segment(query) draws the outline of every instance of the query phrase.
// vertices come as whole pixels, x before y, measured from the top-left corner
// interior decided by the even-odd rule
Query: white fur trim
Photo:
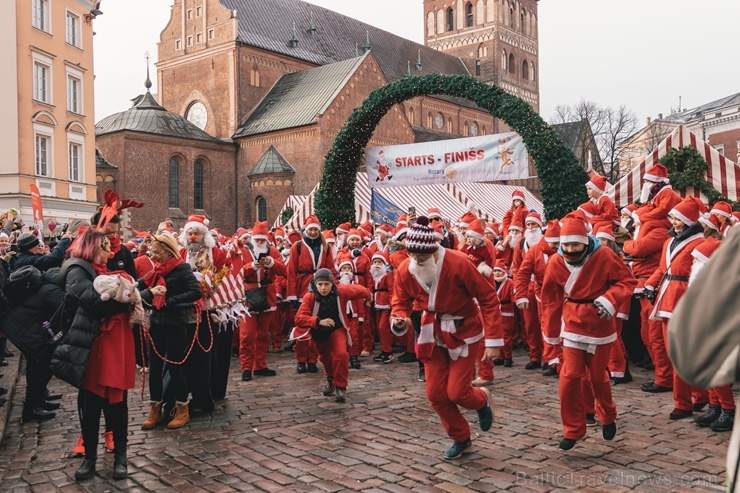
[[[560,237],[552,237],[544,236],[545,241],[549,243],[559,243],[560,241]]]
[[[590,181],[586,183],[586,187],[587,187],[595,191],[603,194],[606,191],[597,187],[593,182]]]
[[[586,336],[586,335],[569,332],[564,330],[561,334],[562,339],[579,343],[590,345],[603,345],[608,344],[615,341],[617,336],[616,332],[615,332],[608,336],[599,338],[599,337]]]
[[[543,227],[543,222],[540,220],[533,217],[527,217],[525,221],[525,227],[527,223],[532,222],[540,226],[541,227]]]
[[[603,238],[608,240],[615,241],[615,237],[611,234],[604,232],[599,231],[595,236],[598,238]]]
[[[467,236],[471,237],[481,240],[483,240],[485,236],[472,230],[467,230],[465,234]]]
[[[521,298],[516,299],[515,303],[517,306],[522,303],[525,302],[529,303],[529,298],[525,297]]]
[[[504,339],[485,339],[485,346],[486,348],[491,347],[500,347],[504,346]]]
[[[605,297],[603,296],[599,296],[599,297],[595,299],[595,303],[597,302],[601,304],[613,317],[616,312],[616,309],[612,303]]]
[[[567,243],[577,243],[588,244],[589,242],[587,236],[575,235],[564,235],[566,236],[560,235],[560,244]]]
[[[709,262],[709,257],[707,257],[696,249],[693,249],[691,253],[692,256],[705,263]]]
[[[487,278],[490,277],[493,272],[493,269],[484,262],[483,262],[478,265],[477,269],[483,276]]]
[[[733,216],[725,211],[719,209],[715,209],[713,208],[710,212],[711,214],[715,214],[720,215],[726,218],[732,218]]]
[[[685,225],[689,227],[694,225],[698,221],[692,221],[680,212],[678,211],[674,208],[669,212],[668,216],[673,216],[682,221]]]
[[[643,174],[643,180],[649,181],[653,183],[660,183],[662,182],[667,183],[669,182],[668,178],[659,177],[648,173]]]
[[[542,338],[545,342],[553,346],[555,346],[560,345],[561,341],[561,337],[552,338],[546,337],[543,332]]]

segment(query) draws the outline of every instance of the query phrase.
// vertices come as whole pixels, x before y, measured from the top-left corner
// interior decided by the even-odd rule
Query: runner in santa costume
[[[287,265],[287,274],[286,299],[294,303],[296,310],[307,291],[314,274],[318,269],[326,268],[335,273],[334,259],[321,233],[321,226],[317,216],[309,215],[304,222],[304,231],[300,239],[291,246],[289,261]],[[318,354],[313,342],[309,340],[297,340],[294,349],[297,362],[297,372],[301,374],[307,372],[315,373],[319,370],[316,365]]]
[[[363,231],[352,228],[347,235],[345,247],[338,252],[338,261],[342,263],[349,262],[351,269],[352,278],[351,283],[362,285],[371,290],[373,283],[369,272],[370,266],[370,258],[363,250],[362,243]],[[352,325],[357,327],[357,333],[352,333],[354,344],[349,350],[350,360],[350,367],[358,370],[361,366],[359,356],[370,356],[373,344],[363,355],[363,344],[365,333],[370,331],[369,320],[365,313],[365,306],[355,302],[355,310]]]
[[[569,215],[562,220],[559,254],[548,261],[541,293],[542,301],[544,335],[548,343],[555,345],[563,343],[563,363],[560,374],[559,392],[564,436],[559,445],[562,450],[569,450],[586,435],[586,406],[583,394],[583,382],[588,370],[597,404],[596,408],[604,439],[612,440],[616,433],[616,406],[612,398],[610,381],[606,370],[610,347],[617,337],[614,317],[618,309],[632,294],[636,282],[623,261],[612,251],[601,246],[597,239],[587,236],[585,224],[579,219]]]
[[[406,219],[406,215],[401,215],[398,220],[392,238],[386,245],[386,252],[388,256],[390,264],[393,270],[396,270],[405,259],[408,258],[408,253],[405,246],[405,237],[408,231],[408,223]]]
[[[513,259],[513,255],[514,249],[523,237],[524,223],[519,221],[517,216],[508,227],[507,236],[496,245],[497,250],[496,255],[497,260],[502,260],[509,270],[510,273]]]
[[[509,227],[514,220],[514,219],[518,219],[519,223],[523,225],[529,212],[525,204],[525,196],[523,190],[516,189],[512,194],[512,206],[505,214],[502,220],[501,231],[505,232],[509,232]]]
[[[711,214],[719,219],[720,223],[719,231],[723,236],[727,236],[728,233],[733,224],[732,219],[732,209],[731,205],[724,201],[720,201],[714,204],[710,212]]]
[[[381,352],[372,359],[377,362],[389,363],[393,360],[393,356],[391,339],[390,316],[390,301],[393,290],[393,275],[389,270],[389,264],[386,256],[381,250],[373,254],[370,272],[373,281],[372,296],[373,294],[371,312],[381,345]]]
[[[335,230],[336,246],[340,248],[344,247],[346,239],[347,234],[351,228],[351,223],[346,222],[337,226]]]
[[[466,231],[466,242],[460,249],[473,263],[481,274],[492,282],[491,275],[495,260],[495,257],[491,255],[490,249],[486,246],[484,233],[483,224],[480,220],[476,218],[470,224]]]
[[[253,375],[260,376],[276,376],[276,371],[268,368],[266,359],[269,343],[268,331],[272,325],[277,307],[276,287],[274,281],[275,277],[286,275],[286,269],[281,256],[277,249],[268,243],[268,223],[257,221],[253,229],[251,241],[243,257],[244,262],[241,274],[244,278],[245,290],[249,311],[249,315],[240,319],[240,348],[239,355],[242,372],[242,381],[250,381]]]
[[[500,349],[498,357],[491,361],[481,359],[478,363],[478,376],[471,384],[477,387],[492,383],[494,379],[493,367],[502,365],[508,367],[513,366],[512,349],[518,333],[518,329],[514,309],[514,282],[508,276],[506,267],[502,261],[497,261],[493,271],[492,276],[499,301],[504,338],[504,344]]]
[[[530,273],[528,289],[516,293],[517,300],[525,297],[529,300],[525,308],[518,309],[524,323],[524,331],[529,349],[530,362],[525,365],[526,370],[538,369],[542,367],[543,346],[542,335],[539,313],[539,308],[535,298],[535,281]],[[513,245],[512,264],[511,268],[512,276],[515,280],[523,258],[531,247],[537,245],[543,237],[542,230],[543,223],[540,214],[536,212],[530,212],[526,217],[524,237]],[[554,375],[556,369],[545,368],[548,376]],[[517,307],[521,304],[524,307],[524,303],[517,303]]]
[[[664,244],[659,267],[645,283],[644,290],[646,297],[655,300],[651,318],[661,322],[665,341],[667,346],[666,332],[668,322],[678,302],[688,287],[689,277],[693,260],[692,252],[704,239],[702,225],[698,222],[700,217],[706,210],[705,205],[696,197],[687,197],[670,211],[668,217],[673,226],[669,233],[673,238],[668,239]],[[683,381],[674,369],[673,378],[674,409],[669,416],[672,420],[681,419],[693,415],[692,394],[698,405],[708,402],[708,392],[694,389]]]
[[[348,320],[344,310],[348,304],[354,301],[362,302],[371,298],[370,292],[363,286],[355,284],[336,285],[331,270],[324,268],[317,270],[303,299],[295,318],[296,323],[295,336],[300,337],[308,331],[319,352],[327,379],[327,385],[322,394],[326,396],[335,395],[335,402],[344,403],[346,399],[346,390],[348,383],[348,358],[347,347],[353,344],[348,332]]]
[[[638,224],[645,223],[651,220],[661,220],[665,222],[667,228],[670,227],[667,217],[668,213],[681,201],[681,197],[672,189],[668,176],[667,168],[661,164],[657,163],[643,174],[643,186],[641,192],[640,201],[643,205],[634,213],[635,220]]]
[[[560,241],[560,225],[558,219],[552,219],[548,224],[544,236],[525,253],[513,280],[515,288],[515,299],[516,307],[523,311],[528,311],[530,303],[536,302],[538,313],[541,313],[541,290],[548,261],[557,253]],[[532,335],[532,341],[528,341],[529,348],[542,346],[542,355],[548,366],[546,376],[555,375],[559,372],[562,360],[562,349],[560,345],[552,345],[543,340],[542,334],[543,333],[541,318],[537,336]]]
[[[469,425],[457,406],[477,410],[481,429],[487,432],[493,421],[493,412],[490,405],[490,393],[487,388],[478,389],[471,386],[475,352],[470,346],[485,338],[485,359],[491,360],[503,344],[503,327],[494,321],[500,320],[499,304],[495,291],[464,254],[458,251],[440,248],[427,218],[422,215],[412,227],[407,237],[407,248],[411,258],[403,263],[396,272],[391,314],[394,326],[400,330],[411,326],[410,316],[415,302],[423,312],[418,347],[418,356],[425,362],[427,383],[426,390],[427,397],[454,444],[443,453],[446,459],[456,459],[472,445]]]
[[[594,216],[590,220],[594,229],[603,224],[613,228],[620,225],[620,216],[612,199],[605,194],[608,183],[605,177],[598,175],[594,175],[586,185],[586,189],[590,200],[594,203],[596,211]]]

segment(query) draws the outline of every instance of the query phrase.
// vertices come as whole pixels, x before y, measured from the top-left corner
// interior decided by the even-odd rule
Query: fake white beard
[[[628,226],[631,220],[630,218],[621,218],[620,221],[621,226],[625,228],[625,230]]]
[[[280,253],[283,259],[284,263],[287,263],[290,253],[290,249],[288,248],[284,248],[284,249],[280,251]]]
[[[189,242],[187,245],[187,256],[188,262],[193,270],[196,268],[196,263],[198,255],[201,250],[205,248],[204,242]]]
[[[386,274],[386,270],[385,266],[371,265],[370,268],[370,272],[373,279],[376,284],[381,281]]]
[[[433,256],[431,256],[422,263],[418,263],[414,257],[411,257],[409,265],[409,272],[417,278],[422,285],[431,286],[436,277],[437,271],[436,263]]]
[[[701,261],[697,261],[692,264],[690,275],[689,278],[689,285],[692,284],[692,283],[699,274],[704,267],[706,263]]]
[[[650,182],[645,182],[642,187],[640,195],[640,202],[643,204],[647,203],[649,199],[650,193],[652,189],[655,184]]]
[[[346,272],[340,272],[339,275],[339,284],[345,285],[350,284],[352,283],[353,277],[354,277],[352,272],[348,272],[344,271]]]
[[[511,248],[515,248],[517,243],[521,240],[523,234],[519,233],[515,235],[513,234],[512,233],[511,238],[509,243]]]
[[[336,241],[335,245],[337,249],[341,249],[344,245],[345,236],[338,236],[340,237],[336,237]]]
[[[253,252],[256,259],[260,254],[267,253],[269,249],[269,246],[266,242],[263,247],[259,247],[255,242],[253,245]]]
[[[538,243],[543,236],[542,230],[538,228],[533,230],[525,230],[524,236],[529,246],[533,246]]]
[[[502,282],[508,278],[507,274],[499,270],[495,270],[494,273],[494,280],[497,282]]]

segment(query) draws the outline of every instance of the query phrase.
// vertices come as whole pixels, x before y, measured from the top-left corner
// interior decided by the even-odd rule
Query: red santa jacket
[[[514,283],[512,280],[507,278],[496,287],[503,323],[507,325],[514,322],[515,313],[514,308],[514,295],[515,297]]]
[[[623,246],[623,250],[625,254],[636,259],[631,261],[631,268],[636,278],[638,278],[638,285],[644,284],[644,281],[652,275],[659,266],[660,262],[661,254],[665,241],[670,238],[667,233],[668,229],[664,226],[664,221],[660,220],[652,220],[636,227],[634,238],[626,241]],[[643,291],[639,287],[638,292]]]
[[[251,250],[247,249],[242,254],[243,262],[242,273],[244,277],[245,285],[245,291],[258,288],[265,282],[267,287],[267,300],[270,307],[267,311],[275,311],[277,304],[277,287],[275,284],[275,278],[286,274],[286,269],[281,256],[276,248],[270,246],[267,253],[273,262],[266,267],[257,262]]]
[[[143,253],[139,253],[139,254],[134,260],[134,267],[135,265],[137,279],[141,279],[147,274],[154,269],[155,265],[154,261],[147,255]]]
[[[408,258],[408,253],[406,249],[398,249],[393,252],[389,254],[389,263],[394,271],[397,270],[401,263]]]
[[[478,268],[480,264],[484,262],[491,270],[495,265],[494,257],[491,256],[490,251],[485,244],[476,247],[472,247],[466,244],[459,250],[464,254],[472,261],[474,266]]]
[[[393,291],[394,281],[394,277],[392,273],[386,272],[384,276],[377,281],[373,281],[373,286],[372,290],[373,296],[373,309],[378,310],[389,310],[391,307],[391,298]]]
[[[316,299],[316,294],[309,289],[304,295],[301,305],[295,316],[295,322],[296,326],[294,337],[299,338],[299,334],[308,330],[318,328],[320,320],[318,316],[320,304]],[[343,326],[347,332],[347,342],[350,347],[352,342],[349,330],[349,321],[346,315],[346,308],[348,304],[353,301],[369,300],[371,296],[370,292],[363,286],[352,284],[346,285],[336,285],[337,293],[338,312]]]
[[[700,228],[691,228],[677,238],[669,238],[664,244],[658,268],[645,283],[645,288],[658,289],[656,300],[650,318],[656,320],[669,319],[678,302],[688,287],[688,280],[693,262],[693,257],[690,252],[705,240]]]
[[[318,258],[316,258],[311,247],[303,239],[291,245],[290,255],[287,267],[286,295],[286,300],[292,301],[296,299],[300,301],[307,290],[315,272],[321,268],[327,268],[334,274],[336,274],[333,257],[330,250],[321,245]]]
[[[409,270],[410,260],[404,261],[396,272],[392,303],[392,317],[405,318],[410,317],[415,301],[419,310],[423,310],[434,318],[432,342],[441,340],[449,350],[474,343],[485,337],[485,347],[498,347],[504,344],[499,303],[496,292],[464,253],[452,249],[438,248],[436,265],[437,276],[430,287],[423,286]],[[419,344],[431,342],[420,335]]]
[[[504,242],[502,239],[496,246],[497,253],[495,259],[503,261],[510,273],[511,272],[513,260],[513,253],[514,251],[509,242]]]
[[[638,217],[640,222],[644,224],[648,221],[655,220],[662,220],[667,227],[670,227],[667,217],[668,213],[683,199],[674,191],[670,185],[665,185],[650,201],[635,211],[635,213]]]
[[[620,218],[615,205],[611,198],[604,194],[602,194],[599,198],[595,205],[596,215],[589,219],[590,223],[595,231],[599,225],[606,224],[612,228],[616,225],[620,225]]]
[[[592,345],[601,345],[610,343],[616,340],[616,315],[619,307],[632,296],[636,281],[625,264],[611,249],[602,246],[592,238],[593,250],[581,266],[574,266],[566,263],[562,255],[554,255],[548,262],[541,292],[542,302],[542,323],[544,340],[551,345],[560,344],[562,338],[565,345],[571,342]],[[599,319],[598,311],[593,305],[596,300],[613,316],[608,320]]]
[[[509,231],[509,227],[514,218],[518,216],[520,219],[522,225],[526,224],[526,218],[529,213],[528,208],[524,204],[516,208],[515,210],[511,209],[507,210],[502,220],[502,226],[500,230],[504,235]]]
[[[545,274],[546,266],[550,257],[557,254],[556,250],[551,249],[543,237],[537,244],[531,247],[523,257],[514,276],[513,280],[516,298],[515,303],[529,301],[529,296],[534,295],[537,301],[541,301],[541,289]],[[534,292],[530,294],[531,288],[534,288]]]

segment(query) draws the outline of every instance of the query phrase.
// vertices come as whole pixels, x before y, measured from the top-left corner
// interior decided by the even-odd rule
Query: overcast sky
[[[740,65],[737,61],[737,26],[740,19],[740,0],[542,0],[539,4],[539,26],[541,115],[549,121],[557,105],[576,103],[584,98],[604,106],[625,106],[635,112],[642,127],[645,117],[666,114],[677,107],[682,96],[682,108],[691,108],[740,91]],[[169,20],[171,0],[103,0],[100,9],[105,13],[94,21],[95,38],[96,120],[130,107],[130,99],[144,91],[145,68],[144,53],[148,50],[156,62],[158,36]],[[307,0],[313,3],[355,18],[423,44],[423,0]],[[152,65],[152,81],[156,84],[155,69]]]

